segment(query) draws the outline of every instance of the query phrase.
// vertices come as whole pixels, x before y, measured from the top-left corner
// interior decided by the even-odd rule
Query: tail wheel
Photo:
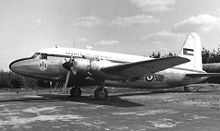
[[[80,97],[81,95],[81,89],[78,87],[74,87],[76,88],[71,88],[70,93],[70,97]]]
[[[106,88],[97,88],[95,91],[94,95],[96,99],[102,100],[106,100],[108,97],[108,92]]]

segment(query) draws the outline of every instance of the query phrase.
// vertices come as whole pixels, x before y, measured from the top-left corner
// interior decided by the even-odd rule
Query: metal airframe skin
[[[9,67],[13,71],[19,74],[30,77],[41,79],[49,80],[53,81],[64,82],[66,76],[67,70],[63,67],[63,63],[70,57],[66,56],[58,57],[56,56],[47,56],[47,58],[43,59],[39,57],[31,57],[17,60],[11,63]],[[195,71],[192,71],[173,67],[175,68],[170,68],[160,72],[153,74],[147,74],[143,76],[140,76],[134,80],[130,79],[126,80],[106,80],[105,82],[107,86],[123,86],[127,87],[146,88],[169,88],[196,83],[205,79],[207,78],[202,78],[192,79],[184,75],[184,74],[188,73],[192,73]],[[94,80],[92,83],[90,79],[86,82],[86,80],[82,78],[77,80],[85,83],[91,83],[93,84],[98,83]],[[70,79],[74,84],[75,79],[73,75],[71,75],[71,79]],[[81,86],[86,86],[86,84],[81,84]],[[48,55],[46,54],[44,53],[44,55]],[[113,65],[116,63],[112,63]],[[37,54],[41,55],[40,53]],[[160,77],[160,79],[157,78]]]
[[[75,83],[81,83],[80,86],[88,85],[90,82],[94,84],[101,85],[102,93],[104,85],[111,86],[120,86],[146,88],[169,88],[179,86],[183,86],[191,84],[197,83],[213,75],[220,75],[218,74],[209,74],[202,70],[201,39],[197,33],[189,34],[184,43],[179,56],[169,57],[171,58],[165,58],[155,59],[143,56],[126,54],[91,50],[67,48],[51,48],[43,49],[39,51],[29,58],[20,59],[15,61],[10,64],[10,69],[16,73],[31,77],[50,80],[54,81],[65,82],[65,87],[69,81]],[[69,78],[70,71],[71,72],[70,79]]]

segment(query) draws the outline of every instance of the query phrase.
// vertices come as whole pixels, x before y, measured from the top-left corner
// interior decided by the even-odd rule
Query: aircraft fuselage
[[[96,80],[101,78],[105,79],[105,84],[111,86],[124,86],[129,87],[150,88],[168,88],[196,83],[206,79],[205,77],[191,78],[184,75],[190,73],[203,73],[194,70],[182,68],[185,66],[178,66],[171,68],[166,69],[162,71],[152,74],[147,73],[146,75],[129,78],[125,78],[120,76],[116,76],[104,73],[99,69],[102,67],[117,65],[119,65],[123,63],[127,63],[142,60],[149,60],[153,58],[151,58],[140,56],[137,57],[133,55],[117,54],[119,53],[109,54],[105,54],[98,52],[94,52],[85,50],[81,50],[74,53],[70,50],[63,52],[58,47],[53,50],[51,48],[49,52],[43,51],[35,54],[35,56],[28,58],[20,59],[15,61],[10,64],[10,69],[15,72],[22,75],[35,78],[56,81],[64,82],[66,77],[67,71],[63,66],[63,63],[68,60],[73,53],[75,61],[79,60],[81,64],[80,67],[85,66],[84,68],[78,70],[78,75],[76,76],[71,75],[70,80],[73,84],[80,83],[80,86],[85,86],[89,84],[94,85],[98,84],[100,82]],[[86,76],[86,72],[92,73],[97,79],[88,79],[89,76]],[[41,55],[46,55],[46,58],[38,58],[36,54]],[[53,53],[57,51],[59,53]],[[117,56],[117,59],[113,58]]]
[[[37,52],[30,58],[20,59],[13,62],[9,66],[12,71],[25,76],[54,81],[58,81],[64,83],[64,89],[70,84],[75,86],[70,91],[70,96],[77,97],[81,95],[81,91],[79,87],[82,86],[98,85],[99,86],[94,93],[95,98],[100,99],[107,99],[108,95],[108,91],[103,87],[108,86],[120,86],[140,88],[169,88],[197,83],[211,76],[215,76],[220,74],[211,73],[207,73],[202,69],[201,40],[197,33],[190,33],[187,37],[180,52],[179,56],[168,57],[155,59],[142,56],[108,52],[90,50],[67,48],[50,48],[41,50]],[[187,87],[183,88],[187,91]]]

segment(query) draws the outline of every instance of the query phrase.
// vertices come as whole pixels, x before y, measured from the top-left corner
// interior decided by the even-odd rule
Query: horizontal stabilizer
[[[177,56],[172,56],[174,57],[168,57],[164,58],[154,59],[143,61],[136,62],[132,63],[119,65],[103,68],[102,69],[103,72],[114,75],[123,76],[128,77],[139,76],[150,73],[155,73],[172,67],[178,65],[188,62],[189,62],[189,59]]]

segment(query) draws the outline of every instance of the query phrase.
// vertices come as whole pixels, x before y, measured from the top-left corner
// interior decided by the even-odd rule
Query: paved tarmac
[[[206,87],[212,90],[203,90],[204,88],[192,92],[172,91],[124,91],[119,93],[117,90],[114,92],[110,92],[110,98],[106,101],[100,101],[96,100],[88,94],[84,93],[82,97],[76,99],[72,99],[67,95],[43,93],[38,94],[21,92],[22,93],[0,93],[0,130],[3,131],[5,130],[22,131],[30,130],[35,131],[83,131],[147,131],[151,130],[156,131],[170,131],[174,130],[187,131],[220,131],[220,91],[216,89],[220,86],[212,86],[206,85]]]

